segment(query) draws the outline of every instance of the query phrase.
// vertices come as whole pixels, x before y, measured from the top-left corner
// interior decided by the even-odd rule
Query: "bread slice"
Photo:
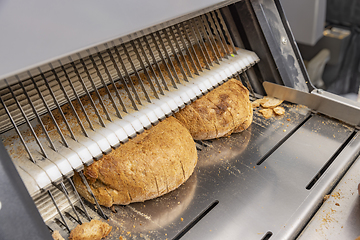
[[[188,179],[194,170],[197,160],[197,154],[195,144],[189,132],[179,121],[172,117],[170,117],[126,143],[94,163],[84,170],[84,174],[95,196],[100,204],[109,207],[115,204],[125,205],[134,202],[142,202],[162,195],[177,188]],[[80,194],[90,202],[94,202],[92,198],[78,174],[75,174],[73,179],[76,187]]]

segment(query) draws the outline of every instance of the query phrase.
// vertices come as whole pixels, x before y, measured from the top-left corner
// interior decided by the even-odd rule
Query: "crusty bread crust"
[[[234,132],[240,132],[248,128],[252,122],[253,114],[253,109],[249,97],[249,92],[246,87],[243,86],[241,82],[235,79],[230,79],[228,81],[186,107],[175,114],[179,121],[183,123],[185,127],[187,127],[194,139],[201,140],[212,139],[227,136]]]
[[[155,198],[175,189],[187,180],[193,172],[197,161],[197,153],[194,141],[188,131],[177,119],[170,117],[136,137],[96,162],[85,168],[84,173],[89,183],[92,190],[100,205],[109,207],[115,204],[125,205],[134,202],[142,202],[149,199]],[[95,202],[88,192],[79,175],[75,174],[73,179],[76,187],[80,194],[90,202]]]

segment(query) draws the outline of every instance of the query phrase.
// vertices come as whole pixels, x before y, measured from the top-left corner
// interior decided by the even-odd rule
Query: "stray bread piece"
[[[109,207],[115,204],[125,205],[134,202],[142,202],[162,195],[177,188],[187,180],[193,172],[197,161],[197,153],[195,143],[189,132],[178,120],[173,117],[169,117],[155,126],[136,137],[105,156],[84,169],[84,174],[92,190],[100,205]],[[92,203],[94,202],[80,176],[76,172],[73,178],[75,186],[80,194],[87,200]]]
[[[203,96],[175,114],[175,117],[189,130],[192,137],[197,140],[201,140],[212,139],[227,136],[234,132],[240,132],[249,127],[252,121],[253,113],[253,109],[249,97],[249,92],[246,87],[243,86],[241,82],[235,79],[231,79],[220,86]]]
[[[278,99],[265,96],[262,100],[261,102],[261,106],[264,108],[272,108],[276,107],[282,103],[284,101]]]
[[[60,235],[59,231],[55,230],[52,234],[52,238],[55,240],[66,240]]]
[[[263,99],[258,99],[256,100],[251,103],[253,108],[261,107],[260,106],[261,102],[262,104]]]
[[[277,115],[284,115],[285,113],[285,109],[282,107],[278,106],[278,107],[273,108],[274,113]]]
[[[108,225],[108,224],[98,220],[93,219],[88,223],[84,223],[75,227],[71,232],[69,238],[69,240],[99,240],[106,237],[111,231],[112,227]]]
[[[258,111],[267,119],[271,117],[272,117],[273,114],[273,110],[271,109],[262,109]]]

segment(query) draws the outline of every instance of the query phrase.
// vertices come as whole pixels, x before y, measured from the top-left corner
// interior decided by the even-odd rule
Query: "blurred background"
[[[360,101],[360,0],[280,0],[304,61],[310,78],[313,84],[318,88],[355,100]]]

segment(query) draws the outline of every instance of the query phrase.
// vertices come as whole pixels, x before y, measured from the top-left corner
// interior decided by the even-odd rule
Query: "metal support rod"
[[[22,107],[20,103],[16,97],[11,87],[8,83],[6,79],[4,80],[8,88],[9,89],[12,96],[26,123],[35,139],[35,140],[39,147],[42,153],[45,158],[48,158],[46,153],[42,145],[33,128]]]
[[[106,221],[108,218],[102,210],[102,209],[98,202],[89,185],[82,171],[80,171],[78,172],[80,176],[88,191],[93,198],[97,207],[97,209],[101,217],[103,217]]]
[[[89,56],[89,57],[93,65],[100,80],[104,88],[107,93],[110,100],[115,111],[117,116],[120,118],[122,118],[121,114],[111,93],[97,65],[92,55]],[[103,102],[101,98],[103,98],[98,94],[99,99],[101,99],[101,103],[102,101]],[[108,113],[109,121],[112,121],[109,114]],[[105,110],[106,109],[105,105],[102,103]],[[90,80],[93,81],[93,79]]]
[[[205,18],[207,17],[209,23],[210,23],[209,27],[209,31],[214,33],[213,36],[214,36],[215,44],[221,57],[228,58],[227,55],[225,48],[217,30],[217,27],[216,27],[212,17],[210,13],[207,13]],[[224,56],[222,56],[221,51],[224,53]],[[219,47],[218,48],[217,46],[221,46]],[[210,30],[212,29],[213,31]],[[220,50],[218,49],[220,48]],[[217,43],[219,44],[216,44]]]
[[[108,120],[111,121],[113,121],[112,120],[108,111],[104,104],[102,99],[95,84],[95,83],[92,78],[84,61],[81,57],[80,60],[80,61],[82,65],[84,68],[84,70],[87,75],[88,79],[90,82],[97,97],[98,97],[100,105],[101,105]]]
[[[154,96],[159,99],[159,97],[158,93],[157,93],[153,83],[147,70],[143,62],[135,44],[135,41],[130,41],[131,47],[132,45],[133,51],[134,51],[142,69],[144,71],[145,77],[146,77],[151,89],[152,89]],[[140,42],[139,45],[141,46]],[[149,65],[150,67],[150,64]],[[160,88],[161,90],[161,87]]]
[[[145,96],[145,97],[150,104],[151,102],[150,98],[145,88],[142,80],[138,73],[136,68],[133,62],[125,45],[126,44],[122,44],[122,45],[124,52],[128,59],[132,69],[136,77],[137,78],[141,88]],[[131,79],[130,77],[130,81],[132,81]]]
[[[171,71],[168,66],[168,64],[163,55],[157,42],[155,38],[154,34],[150,34],[152,41],[154,44],[157,50],[160,57],[161,58],[166,71],[168,72],[168,75],[174,88],[177,89],[177,86]],[[167,60],[170,62],[169,64],[172,64],[170,59]],[[165,54],[167,54],[166,47],[165,49]],[[160,42],[160,44],[163,44],[163,42]],[[163,45],[162,47],[164,48]]]
[[[212,54],[214,58],[215,63],[220,64],[219,59],[215,51],[212,43],[210,39],[210,37],[207,32],[205,28],[202,20],[201,17],[197,17],[197,20],[195,21],[199,22],[199,26],[200,31],[205,39],[205,47],[207,42],[208,47],[206,47],[206,50],[210,49],[210,51],[214,54]],[[210,54],[209,55],[210,57]],[[211,57],[210,58],[211,60]]]
[[[104,127],[106,126],[95,104],[90,94],[90,93],[87,88],[84,81],[77,68],[73,61],[71,64],[78,78],[78,79],[82,86],[95,112],[95,113],[97,116],[101,125]]]
[[[69,195],[67,191],[63,182],[60,182],[60,189],[64,194],[71,207],[77,218],[79,224],[82,224],[82,222],[75,208],[74,207],[74,206],[69,197]]]
[[[217,13],[218,17],[220,20],[221,25],[222,25],[226,36],[232,48],[232,52],[233,54],[237,54],[237,52],[235,46],[231,37],[229,33],[229,31],[222,16],[221,12],[218,9],[214,11]]]
[[[211,27],[212,27],[215,34],[216,39],[220,42],[220,47],[221,49],[224,53],[224,58],[228,59],[228,51],[227,44],[223,42],[224,36],[222,33],[222,32],[221,28],[220,28],[217,20],[212,17],[215,17],[216,19],[216,16],[214,16],[214,12],[210,12],[212,13],[207,13],[206,15],[208,18],[210,22]]]
[[[138,110],[138,108],[132,95],[128,87],[122,74],[118,65],[113,56],[113,55],[109,49],[107,49],[107,52],[110,58],[119,77],[119,79],[123,85],[126,91],[134,109],[137,110]],[[127,110],[125,109],[126,111],[124,112],[127,112]],[[115,47],[114,47],[115,49],[117,48]]]
[[[65,76],[73,92],[76,99],[79,104],[81,109],[84,114],[87,121],[89,125],[90,129],[94,130],[94,128],[90,119],[82,103],[78,93],[77,92],[67,72],[63,66],[61,66],[62,71],[65,73]]]
[[[179,62],[179,66],[181,67],[182,73],[184,72],[185,74],[184,67],[183,67],[184,65],[187,72],[188,76],[192,77],[191,71],[190,70],[186,59],[180,46],[172,27],[167,28],[169,29],[170,34],[173,39],[173,43],[174,42],[176,47],[178,50],[177,52],[183,60],[183,62],[181,62],[179,57],[177,57],[177,58]],[[186,49],[186,45],[185,44],[184,49]],[[186,78],[185,80],[187,80]],[[166,32],[166,29],[165,30]]]
[[[64,145],[67,147],[69,146],[59,126],[48,105],[41,92],[32,76],[28,73],[33,84],[44,105],[47,110],[47,112],[49,115],[61,138]]]
[[[83,208],[83,212],[85,213],[86,217],[90,222],[91,220],[92,219],[87,211],[85,206],[77,190],[76,189],[74,184],[71,178],[69,177],[67,177],[67,179],[70,183],[72,188],[73,189],[76,196],[79,201],[82,208]]]
[[[226,30],[221,27],[221,23],[218,17],[217,16],[216,11],[212,11],[211,14],[213,16],[214,22],[219,33],[226,50],[226,52],[229,56],[232,53],[226,40],[226,38],[224,34],[224,33]]]
[[[55,70],[52,67],[52,70],[51,70],[54,75],[56,80],[58,83],[60,87],[60,88],[64,94],[65,97],[75,117],[77,121],[80,126],[81,129],[86,137],[88,137],[88,134],[84,126],[75,109],[64,87]]]
[[[198,65],[200,71],[203,71],[201,64],[194,48],[189,35],[184,23],[182,21],[180,24],[185,34],[185,36],[189,44],[189,46],[193,53],[194,57],[195,60]],[[195,68],[197,72],[198,75],[199,73],[196,68],[195,66]],[[193,28],[189,25],[188,24],[189,28],[191,28],[191,29]],[[196,40],[196,38],[193,39]],[[191,52],[190,55],[191,57]]]
[[[179,84],[180,82],[180,80],[175,68],[169,54],[169,52],[168,52],[164,42],[163,39],[162,39],[159,31],[157,31],[156,34],[157,37],[163,50],[165,54],[165,56],[169,65],[170,65],[172,71],[173,71],[175,79],[176,79]]]
[[[204,60],[207,66],[205,67],[208,69],[210,69],[210,66],[213,66],[212,63],[210,56],[205,43],[199,27],[198,27],[197,23],[194,19],[190,19],[191,24],[189,25],[193,26],[191,28],[197,39],[200,44],[199,48],[200,46],[201,51],[204,55]],[[195,33],[194,31],[195,28]],[[203,48],[204,50],[201,49]],[[205,36],[204,37],[205,39]]]
[[[118,99],[120,104],[122,107],[124,112],[128,112],[127,111],[126,107],[120,95],[113,79],[111,76],[110,71],[109,71],[101,54],[98,51],[98,57],[99,57],[102,64],[104,66],[105,72],[107,75],[110,82],[114,89],[116,95]]]
[[[199,73],[196,66],[195,62],[189,50],[189,49],[192,45],[191,46],[191,41],[189,46],[188,48],[184,39],[183,34],[181,30],[181,28],[183,25],[178,24],[176,29],[180,38],[181,44],[182,42],[183,47],[187,54],[189,58],[189,60],[193,67],[194,71],[195,74],[199,75]],[[186,29],[183,28],[183,31],[186,32]],[[184,56],[184,60],[186,63],[186,59]],[[190,73],[190,76],[191,78],[192,76]],[[191,71],[189,70],[189,71],[191,74]]]
[[[143,36],[143,40],[145,43],[146,47],[149,51],[151,57],[154,64],[158,70],[158,73],[161,79],[164,86],[165,90],[169,90],[169,89],[166,82],[161,70],[157,61],[156,60],[155,56],[149,43],[146,37],[147,36]],[[153,73],[156,77],[156,74],[153,68],[152,69]],[[157,46],[158,47],[156,42],[155,44],[154,42],[155,46]],[[159,54],[160,56],[160,53],[162,58],[162,54],[160,52]],[[163,64],[167,67],[166,63]]]
[[[70,231],[70,229],[68,225],[65,220],[65,219],[58,206],[53,196],[50,191],[49,189],[47,192],[49,195],[59,214],[62,220],[64,225],[66,228],[69,233]]]
[[[183,74],[183,79],[186,81],[188,81],[187,77],[183,68],[181,64],[181,62],[172,43],[169,36],[167,32],[167,29],[163,29],[162,31],[164,34],[166,41],[167,39],[168,44],[170,47],[172,54],[179,65],[179,69],[180,69],[182,76]],[[176,38],[174,38],[175,43],[176,42]],[[176,72],[176,70],[174,67],[174,71]],[[170,60],[171,58],[169,57],[168,59]],[[180,79],[179,80],[180,82]]]
[[[68,130],[72,139],[76,141],[77,141],[73,132],[72,131],[70,126],[56,98],[55,95],[52,90],[47,79],[46,79],[44,75],[41,71],[40,69],[38,70],[42,73],[40,74],[44,81],[53,99],[55,104],[59,111],[62,118],[63,119]]]
[[[19,136],[22,143],[29,156],[30,160],[34,163],[37,163],[30,152],[29,148],[27,147],[26,143],[21,134],[19,130],[16,125],[16,124],[11,115],[4,101],[3,100],[1,94],[0,97],[0,101],[4,108],[12,124],[18,135]]]
[[[221,62],[222,58],[221,55],[218,50],[216,42],[214,38],[214,36],[211,31],[211,29],[205,16],[206,15],[203,15],[198,17],[202,24],[199,25],[202,27],[204,34],[208,37],[209,43],[211,47],[211,48],[215,55],[217,59],[217,61],[220,60]]]
[[[255,94],[250,82],[248,77],[246,73],[247,72],[243,72],[240,74],[240,78],[244,81],[245,81],[246,84],[249,91],[250,91],[251,95],[255,97]]]
[[[164,95],[163,89],[161,87],[160,83],[149,59],[142,45],[140,40],[138,39],[137,39],[133,42],[137,41],[138,45],[142,55],[143,55],[146,62],[150,70],[154,77],[155,82],[159,90],[160,94]],[[151,84],[152,84],[150,76],[145,66],[143,68],[146,74],[150,80]],[[138,51],[136,51],[139,55],[138,57],[140,62],[140,64],[144,65],[145,64],[143,62]]]
[[[131,79],[129,72],[128,72],[123,60],[120,53],[119,52],[117,48],[118,47],[114,47],[116,55],[117,53],[118,59],[121,65],[126,77],[127,77],[128,81],[130,84],[130,86],[134,94],[136,99],[140,105],[143,105],[139,96],[136,90],[132,80]]]
[[[39,115],[26,90],[23,84],[19,78],[17,77],[18,82],[23,91],[23,92],[27,99],[38,121],[39,122],[42,129],[49,143],[51,148],[55,151],[57,151],[57,150],[47,131]]]

